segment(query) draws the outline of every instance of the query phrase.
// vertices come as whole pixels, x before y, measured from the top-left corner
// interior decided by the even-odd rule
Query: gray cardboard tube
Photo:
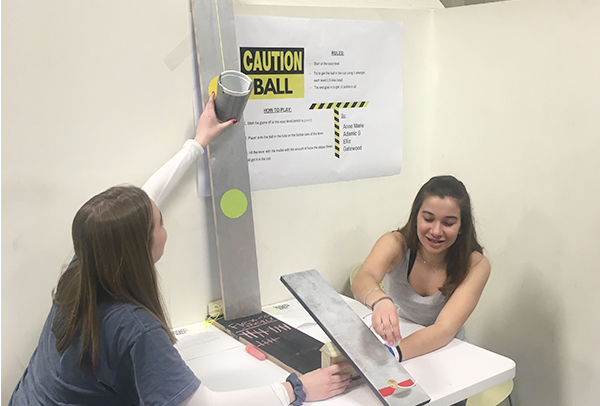
[[[221,73],[218,80],[217,87],[217,93],[215,101],[215,108],[217,117],[220,122],[224,122],[231,119],[240,120],[248,100],[253,88],[253,83],[252,79],[243,73],[237,71],[229,70]]]

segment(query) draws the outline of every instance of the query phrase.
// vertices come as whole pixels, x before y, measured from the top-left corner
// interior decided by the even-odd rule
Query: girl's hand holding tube
[[[233,119],[222,123],[219,122],[216,116],[215,110],[214,93],[211,94],[197,125],[195,140],[197,142],[205,149],[209,143],[213,141],[222,131],[230,127],[238,121]]]

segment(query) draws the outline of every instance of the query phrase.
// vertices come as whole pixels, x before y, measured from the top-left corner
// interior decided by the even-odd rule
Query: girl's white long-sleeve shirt
[[[261,387],[225,392],[216,392],[212,391],[202,384],[192,396],[182,403],[182,406],[214,406],[243,404],[247,406],[285,406],[290,404],[289,394],[282,383]],[[168,196],[175,188],[188,169],[203,156],[205,152],[201,145],[191,138],[185,142],[182,149],[149,178],[142,188],[155,203],[160,208]]]
[[[185,142],[181,150],[166,163],[149,178],[142,188],[155,203],[160,208],[164,201],[175,188],[183,176],[193,163],[197,162],[200,157],[204,155],[204,150],[201,145],[191,138]]]

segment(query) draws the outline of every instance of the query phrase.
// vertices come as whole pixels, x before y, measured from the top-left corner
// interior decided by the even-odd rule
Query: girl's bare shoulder
[[[475,251],[471,254],[470,261],[469,272],[474,271],[486,276],[486,280],[489,275],[491,271],[491,266],[489,260],[485,256],[485,255],[479,252]]]
[[[391,231],[393,232],[388,232],[383,235],[378,241],[387,246],[391,249],[395,250],[399,249],[403,251],[405,246],[405,239],[403,235],[398,231]]]
[[[374,250],[383,256],[387,258],[393,265],[398,263],[401,259],[404,253],[405,249],[405,240],[403,236],[400,232],[394,231],[392,232],[388,232],[380,237],[375,245]]]

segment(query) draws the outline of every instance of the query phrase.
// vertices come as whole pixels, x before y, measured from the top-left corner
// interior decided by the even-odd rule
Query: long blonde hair
[[[177,341],[170,329],[157,281],[157,275],[151,254],[153,239],[154,221],[151,201],[145,192],[139,188],[131,186],[116,186],[93,197],[78,210],[72,225],[72,235],[76,259],[64,271],[53,294],[53,302],[59,307],[51,328],[56,335],[56,348],[62,354],[77,335],[81,333],[81,350],[79,365],[90,361],[96,374],[100,350],[97,305],[103,301],[115,301],[135,304],[145,309],[161,323],[173,343]]]

